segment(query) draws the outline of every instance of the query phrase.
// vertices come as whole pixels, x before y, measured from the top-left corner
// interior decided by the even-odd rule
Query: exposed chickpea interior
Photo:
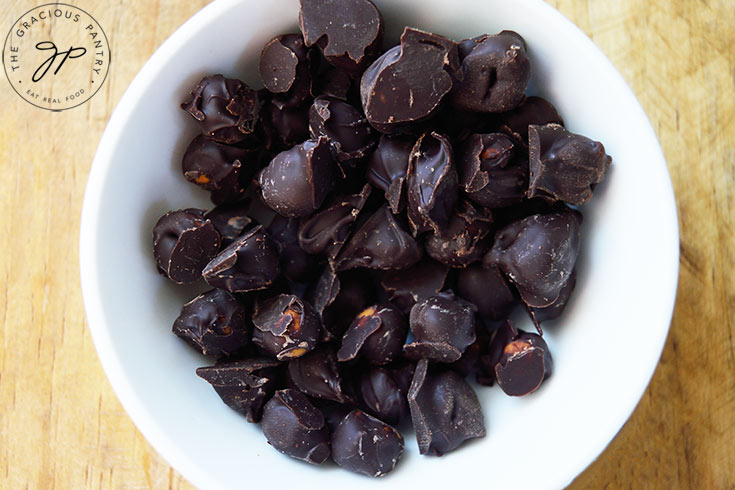
[[[300,357],[301,356],[306,353],[307,350],[304,348],[297,348],[292,350],[287,353],[283,354],[283,357],[292,358]]]
[[[504,354],[509,356],[521,353],[531,348],[531,345],[527,342],[523,340],[515,340],[506,345],[504,349]]]
[[[363,318],[374,315],[376,312],[376,308],[375,306],[371,306],[362,311],[358,316],[358,318]]]
[[[293,330],[295,331],[299,331],[301,326],[301,313],[292,308],[288,308],[284,313],[284,317],[286,315],[290,316],[292,320]]]

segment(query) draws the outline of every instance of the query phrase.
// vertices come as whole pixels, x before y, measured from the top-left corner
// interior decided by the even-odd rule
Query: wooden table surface
[[[189,17],[206,4],[206,0],[70,0],[96,17],[110,39],[113,59],[110,74],[100,93],[87,104],[56,114],[29,106],[0,79],[0,260],[0,316],[3,326],[0,354],[0,487],[11,489],[191,488],[189,484],[156,454],[126,416],[103,373],[87,328],[80,290],[78,266],[78,232],[83,194],[94,151],[113,109],[138,70],[160,44]],[[586,32],[608,56],[637,94],[659,137],[675,187],[681,231],[681,267],[678,297],[671,331],[655,375],[636,411],[604,453],[574,483],[571,488],[735,488],[735,315],[728,309],[735,306],[735,47],[735,2],[731,0],[554,0],[550,2]],[[24,11],[44,2],[37,0],[2,0],[0,27],[8,28]]]

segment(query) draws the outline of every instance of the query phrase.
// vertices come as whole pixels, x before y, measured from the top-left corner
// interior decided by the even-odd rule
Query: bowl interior
[[[406,24],[458,39],[513,28],[527,40],[533,68],[532,93],[549,98],[557,107],[569,129],[603,142],[613,161],[605,182],[597,189],[593,202],[584,208],[583,243],[576,291],[563,317],[545,329],[555,363],[555,373],[536,394],[520,399],[506,397],[498,388],[478,388],[489,434],[442,458],[419,456],[412,434],[406,438],[406,453],[395,472],[378,482],[331,467],[317,468],[288,458],[268,447],[259,428],[225,406],[208,384],[194,375],[195,368],[211,363],[171,334],[171,326],[183,303],[205,287],[176,287],[156,273],[151,251],[151,226],[167,210],[211,206],[206,195],[184,181],[180,173],[181,156],[197,128],[178,106],[190,88],[205,74],[223,73],[259,87],[256,65],[261,47],[276,34],[297,31],[298,4],[297,0],[222,0],[207,6],[174,34],[148,62],[121,101],[106,130],[93,165],[85,198],[81,236],[82,285],[90,326],[104,368],[124,407],[153,446],[193,484],[205,488],[268,485],[276,475],[301,487],[322,486],[327,476],[331,483],[358,488],[381,484],[445,488],[486,477],[496,486],[563,487],[602,451],[631,413],[653,373],[667,333],[673,307],[678,267],[678,232],[672,188],[656,136],[630,89],[603,54],[572,24],[541,0],[434,0],[378,1],[386,19],[388,39],[394,42]],[[533,329],[525,317],[518,326]]]

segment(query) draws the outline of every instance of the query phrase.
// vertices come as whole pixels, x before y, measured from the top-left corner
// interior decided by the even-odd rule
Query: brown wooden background
[[[0,79],[0,316],[3,328],[0,349],[0,481],[2,488],[122,489],[191,487],[152,450],[123,411],[103,373],[86,326],[79,284],[78,261],[78,228],[85,183],[96,146],[113,108],[138,70],[158,46],[189,17],[206,4],[206,0],[72,0],[74,4],[93,14],[108,34],[113,52],[110,76],[99,94],[86,104],[62,113],[49,113],[26,104]],[[602,456],[574,481],[573,488],[735,488],[735,314],[735,177],[735,0],[551,0],[554,5],[579,26],[602,48],[633,88],[657,131],[673,178],[680,213],[681,239],[681,270],[677,304],[671,332],[655,376],[635,413]],[[43,2],[36,0],[1,0],[0,27],[3,33],[21,13]]]

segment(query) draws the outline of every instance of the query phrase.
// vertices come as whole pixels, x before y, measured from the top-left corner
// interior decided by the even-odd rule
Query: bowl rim
[[[83,202],[79,238],[79,253],[81,288],[90,333],[102,367],[120,403],[137,428],[156,451],[188,481],[201,488],[219,487],[219,483],[213,478],[169,438],[166,432],[160,430],[145,403],[133,387],[123,364],[117,354],[108,331],[109,327],[104,316],[96,263],[93,258],[97,256],[97,245],[94,239],[102,195],[102,185],[110,168],[113,150],[118,146],[122,131],[137,101],[148,88],[161,70],[164,62],[205,25],[225,11],[246,0],[215,0],[197,12],[169,36],[145,63],[124,93],[114,110],[103,133],[90,169]],[[615,437],[636,408],[647,388],[658,364],[670,327],[675,304],[679,273],[679,236],[678,213],[670,176],[658,138],[635,94],[606,55],[579,27],[553,7],[542,0],[516,0],[521,8],[537,9],[569,27],[569,35],[575,37],[579,43],[588,45],[616,77],[615,84],[620,86],[635,103],[636,109],[647,125],[648,136],[656,143],[656,160],[647,164],[664,166],[669,202],[665,205],[672,210],[672,231],[676,239],[670,252],[676,273],[667,293],[666,326],[660,328],[660,343],[655,355],[645,369],[645,383],[635,387],[624,410],[619,410],[610,426],[617,428],[598,440],[582,465],[570,465],[566,472],[564,485],[568,485],[598,457]]]

